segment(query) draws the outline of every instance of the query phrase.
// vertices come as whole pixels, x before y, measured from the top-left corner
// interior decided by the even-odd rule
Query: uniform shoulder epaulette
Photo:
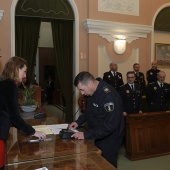
[[[155,82],[151,82],[151,83],[148,84],[150,85],[155,84]]]
[[[103,91],[106,93],[110,93],[111,92],[109,88],[106,86],[104,88],[103,86]]]
[[[119,86],[122,87],[126,85],[124,85]]]

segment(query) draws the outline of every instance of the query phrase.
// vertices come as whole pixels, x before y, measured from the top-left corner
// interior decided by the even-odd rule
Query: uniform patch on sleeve
[[[105,93],[110,93],[111,92],[108,87],[104,87],[103,90]]]
[[[107,112],[110,112],[114,110],[114,103],[110,102],[111,103],[106,103],[104,106],[104,107]]]

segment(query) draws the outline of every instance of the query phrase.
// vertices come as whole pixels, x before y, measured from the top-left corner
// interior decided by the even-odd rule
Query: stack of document
[[[33,127],[36,131],[40,131],[46,134],[46,135],[51,134],[59,134],[59,132],[63,129],[67,129],[68,128],[68,124],[54,124],[52,125],[41,125],[33,126]],[[72,129],[70,130],[73,130],[74,132],[78,132],[78,130]]]

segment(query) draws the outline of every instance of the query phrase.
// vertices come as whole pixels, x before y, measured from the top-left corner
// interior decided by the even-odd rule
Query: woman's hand
[[[34,135],[31,135],[37,137],[40,139],[45,139],[46,138],[46,134],[42,132],[38,131],[36,131]]]

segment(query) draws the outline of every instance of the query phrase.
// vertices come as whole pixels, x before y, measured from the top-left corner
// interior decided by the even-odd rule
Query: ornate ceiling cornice
[[[97,20],[87,19],[84,23],[85,27],[89,33],[97,34],[103,38],[104,38],[109,42],[113,41],[121,36],[122,39],[127,39],[125,40],[129,43],[140,38],[147,38],[147,35],[151,32],[152,28],[152,26],[144,25],[140,25],[127,23],[123,23],[107,21]]]

